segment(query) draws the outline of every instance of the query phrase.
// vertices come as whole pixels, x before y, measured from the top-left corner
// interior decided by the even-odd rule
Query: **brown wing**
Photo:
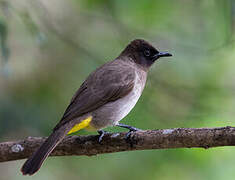
[[[56,129],[62,125],[75,118],[83,115],[96,109],[109,102],[114,101],[125,96],[132,90],[134,86],[135,74],[134,70],[125,66],[121,66],[120,62],[114,61],[106,64],[99,68],[88,77],[81,86],[76,93],[72,99],[70,104],[67,108],[61,120],[54,129]]]

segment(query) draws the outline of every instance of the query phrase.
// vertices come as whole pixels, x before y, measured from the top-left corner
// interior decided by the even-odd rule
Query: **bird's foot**
[[[108,132],[103,130],[99,130],[97,131],[99,135],[98,141],[100,144],[105,134],[108,134]]]
[[[129,129],[129,133],[128,131],[126,135],[125,134],[125,139],[128,140],[129,139],[131,134],[133,133],[131,132],[142,131],[141,129],[131,126],[119,123],[117,125],[118,127],[122,127],[128,129]]]
[[[127,132],[126,136],[125,134],[125,138],[127,141],[130,137],[132,133],[133,132],[140,131],[142,130],[134,127],[133,126],[130,130],[129,128],[129,132]]]

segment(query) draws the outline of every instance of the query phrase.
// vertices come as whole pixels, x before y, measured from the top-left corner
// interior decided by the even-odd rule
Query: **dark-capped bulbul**
[[[149,43],[146,41],[141,39],[137,39],[128,44],[127,46],[116,59],[105,64],[98,68],[88,76],[86,80],[82,84],[73,97],[63,116],[60,121],[55,127],[51,135],[47,139],[29,159],[24,164],[21,170],[24,175],[31,175],[38,171],[45,159],[46,159],[56,146],[65,136],[81,129],[92,129],[97,130],[100,135],[98,140],[101,141],[104,134],[103,128],[110,126],[117,126],[129,129],[131,131],[129,132],[138,130],[137,128],[127,125],[119,123],[131,110],[135,105],[141,95],[145,85],[148,71],[151,65],[158,59],[162,57],[173,56],[167,52],[160,52]]]

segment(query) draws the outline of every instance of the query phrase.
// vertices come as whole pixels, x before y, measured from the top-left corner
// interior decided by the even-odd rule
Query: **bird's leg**
[[[98,143],[99,142],[100,144],[102,140],[104,135],[108,133],[109,132],[107,132],[103,130],[99,130],[97,131],[99,135]]]
[[[129,132],[127,133],[125,138],[128,139],[132,132],[139,131],[140,131],[142,130],[135,127],[129,125],[121,124],[123,123],[118,123],[116,126],[124,128],[129,129]]]

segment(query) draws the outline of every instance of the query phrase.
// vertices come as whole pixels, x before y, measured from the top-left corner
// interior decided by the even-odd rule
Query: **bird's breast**
[[[115,125],[129,113],[133,108],[136,104],[142,93],[143,89],[145,85],[146,77],[143,75],[136,73],[135,85],[134,86],[131,92],[124,97],[121,98],[113,102],[110,102],[106,104],[100,108],[94,113],[94,117],[96,117],[92,120],[93,125],[97,127],[97,129]]]
[[[134,107],[136,104],[138,100],[141,95],[142,91],[141,85],[136,83],[132,90],[129,94],[122,98],[118,100],[118,101],[114,103],[116,106],[115,115],[114,113],[115,118],[114,118],[117,122],[124,118]]]

